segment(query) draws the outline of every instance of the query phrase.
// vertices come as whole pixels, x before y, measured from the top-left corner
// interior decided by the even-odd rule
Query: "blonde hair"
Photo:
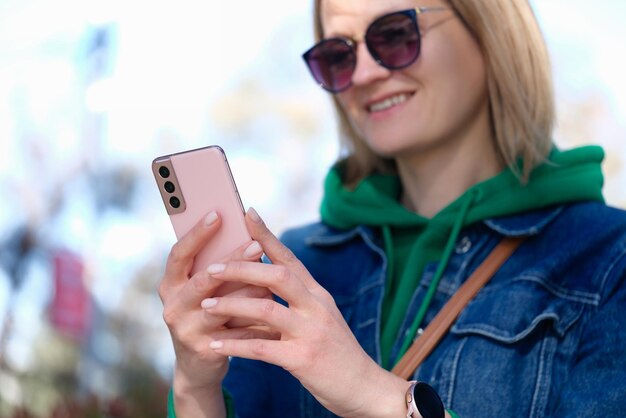
[[[555,117],[555,111],[550,62],[544,39],[533,11],[527,0],[448,0],[449,4],[475,38],[483,54],[487,75],[487,85],[490,107],[491,123],[499,158],[525,182],[534,167],[544,161],[552,145],[552,134]],[[333,98],[339,121],[339,128],[343,149],[348,152],[344,162],[344,184],[354,184],[373,172],[395,172],[394,161],[377,156],[354,131],[337,99]],[[315,0],[314,14],[315,36],[318,41],[324,36],[321,21],[321,0]],[[521,168],[518,164],[520,157],[524,163]]]

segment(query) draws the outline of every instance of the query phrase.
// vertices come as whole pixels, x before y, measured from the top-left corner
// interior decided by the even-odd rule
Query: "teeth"
[[[382,101],[377,103],[373,104],[369,107],[370,111],[375,112],[384,110],[401,103],[407,100],[409,96],[406,94],[398,94],[400,95],[393,96]]]

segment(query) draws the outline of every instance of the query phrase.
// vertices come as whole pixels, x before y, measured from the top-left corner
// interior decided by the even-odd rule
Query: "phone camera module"
[[[164,166],[161,166],[158,171],[159,171],[160,176],[163,178],[167,178],[170,176],[170,172],[168,168]]]
[[[173,196],[169,199],[169,201],[171,206],[176,209],[180,207],[181,203],[179,199],[177,197]]]
[[[169,181],[166,181],[163,186],[165,190],[169,193],[173,193],[175,191],[175,187],[173,183]]]

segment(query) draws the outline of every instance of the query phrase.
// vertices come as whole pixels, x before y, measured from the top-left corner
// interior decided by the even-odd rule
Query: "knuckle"
[[[177,342],[183,346],[189,351],[194,352],[195,354],[196,350],[193,343],[194,341],[193,336],[188,329],[188,326],[183,329],[172,329],[171,332],[173,337]]]
[[[316,364],[318,355],[317,356],[317,351],[311,347],[307,346],[305,347],[301,347],[300,352],[300,357],[303,365],[312,365]]]
[[[262,340],[261,340],[254,342],[252,345],[252,352],[257,356],[262,357],[265,353],[267,351],[267,347],[266,343]]]
[[[203,344],[195,344],[191,350],[195,355],[201,362],[206,362],[213,359],[214,355],[214,354],[209,351]]]
[[[261,302],[261,313],[264,318],[268,318],[272,316],[273,316],[274,313],[276,308],[276,303],[272,300],[266,299]]]
[[[183,249],[180,244],[180,240],[172,246],[168,256],[168,264],[178,264],[182,262],[185,258],[185,253]]]
[[[158,294],[162,303],[164,304],[168,293],[167,288],[167,287],[165,284],[165,280],[162,280],[159,285],[158,288]]]
[[[288,282],[291,276],[290,270],[287,267],[283,266],[276,266],[276,270],[275,279],[280,283]]]
[[[207,275],[201,274],[199,275],[195,275],[189,280],[192,287],[195,292],[199,294],[205,293],[209,288],[209,279]]]
[[[332,295],[326,290],[320,286],[320,287],[316,288],[313,292],[317,298],[318,297],[325,305],[334,305],[336,304],[334,299]]]
[[[165,306],[163,310],[163,315],[162,313],[163,319],[164,321],[169,328],[172,328],[176,323],[177,317],[178,319],[178,314],[175,310],[168,306]]]

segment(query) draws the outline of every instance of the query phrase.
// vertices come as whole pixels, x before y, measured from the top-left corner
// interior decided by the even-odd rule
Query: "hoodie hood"
[[[400,179],[395,175],[374,174],[364,179],[352,190],[345,188],[341,180],[341,168],[340,164],[334,166],[327,175],[325,182],[325,192],[321,207],[322,220],[332,226],[341,229],[349,229],[359,225],[378,226],[424,226],[429,223],[433,223],[451,226],[464,202],[470,197],[473,201],[468,211],[464,225],[495,217],[505,216],[559,204],[589,200],[603,200],[602,194],[603,178],[600,165],[605,155],[601,147],[589,146],[566,151],[553,150],[547,161],[533,170],[526,185],[520,184],[519,178],[508,168],[494,177],[475,185],[433,217],[429,219],[412,212],[401,205],[399,201],[402,190]]]
[[[566,151],[552,150],[547,161],[534,169],[527,184],[522,184],[509,167],[497,175],[473,186],[430,219],[409,210],[400,203],[402,185],[398,176],[374,174],[364,179],[353,189],[347,189],[341,181],[341,163],[335,165],[326,176],[325,192],[321,207],[322,221],[336,228],[348,229],[361,225],[380,228],[382,232],[389,266],[381,319],[381,344],[383,365],[390,366],[388,356],[395,341],[409,304],[427,263],[439,261],[437,270],[412,327],[412,331],[406,339],[400,352],[400,357],[408,346],[422,320],[447,264],[461,229],[474,223],[492,218],[506,216],[566,203],[594,200],[603,200],[602,193],[603,179],[601,168],[604,152],[599,146],[589,146]]]

